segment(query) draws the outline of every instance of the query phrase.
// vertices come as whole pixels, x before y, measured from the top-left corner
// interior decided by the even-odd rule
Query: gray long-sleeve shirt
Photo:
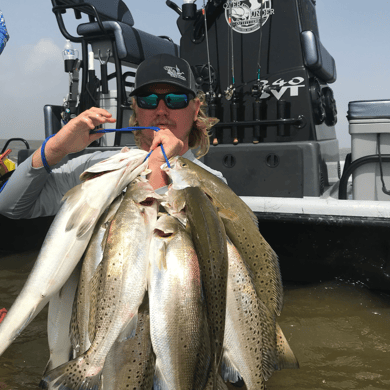
[[[27,159],[17,168],[0,194],[0,214],[12,219],[31,218],[43,216],[55,215],[58,211],[61,205],[61,200],[66,192],[80,183],[79,177],[82,172],[93,165],[119,152],[117,151],[108,151],[104,152],[97,152],[80,156],[70,160],[58,168],[52,169],[51,175],[46,171],[44,167],[36,168],[32,167],[32,155]],[[226,182],[226,181],[221,173],[210,168],[195,158],[195,157],[190,149],[182,156],[196,163]]]

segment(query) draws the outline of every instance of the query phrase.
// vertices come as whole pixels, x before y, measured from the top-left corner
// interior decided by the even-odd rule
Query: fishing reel
[[[258,82],[253,85],[251,91],[251,95],[256,99],[254,100],[259,100],[264,90],[264,86],[260,85],[260,83]]]
[[[211,65],[205,64],[202,65],[195,65],[194,70],[195,81],[198,88],[205,90],[207,88],[211,86],[211,89],[215,91],[217,86],[217,80],[215,68],[210,64]]]
[[[229,102],[232,99],[235,92],[235,87],[234,89],[233,85],[230,85],[224,92],[225,97]]]
[[[311,98],[313,114],[314,121],[316,125],[321,125],[324,121],[326,116],[324,98],[320,83],[317,78],[311,78],[309,81],[309,90]]]
[[[333,90],[329,87],[326,87],[322,89],[322,90],[324,97],[324,102],[325,114],[326,114],[325,118],[325,122],[327,126],[334,126],[337,122],[337,111],[336,102],[334,98]]]

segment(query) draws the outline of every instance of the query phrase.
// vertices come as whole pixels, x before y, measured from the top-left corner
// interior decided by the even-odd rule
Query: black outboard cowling
[[[257,0],[233,1],[207,1],[205,16],[199,9],[194,20],[177,19],[181,35],[180,55],[191,64],[199,87],[205,92],[213,112],[222,121],[213,129],[212,146],[204,161],[209,165],[223,172],[233,190],[240,195],[298,197],[320,195],[328,181],[328,164],[338,162],[338,146],[334,126],[337,120],[337,111],[332,91],[328,85],[336,80],[335,61],[320,43],[314,0]]]

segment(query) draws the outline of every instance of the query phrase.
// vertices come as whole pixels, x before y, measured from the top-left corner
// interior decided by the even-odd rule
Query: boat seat
[[[335,82],[337,77],[336,70],[335,60],[324,47],[321,43],[318,37],[311,31],[303,31],[301,34],[301,39],[305,63],[306,67],[316,76],[320,79],[327,83],[331,83]]]
[[[165,38],[156,36],[137,29],[126,23],[115,21],[103,21],[102,24],[106,31],[114,34],[117,50],[118,57],[122,62],[134,64],[140,64],[143,60],[155,55],[165,53],[171,54],[177,56],[179,55],[179,49],[177,45],[171,41]],[[92,23],[85,23],[78,26],[77,31],[78,34],[86,38],[102,35],[102,31],[97,22]]]
[[[60,5],[69,6],[86,4],[90,4],[96,7],[97,10],[102,21],[103,20],[117,20],[125,23],[131,26],[135,25],[134,24],[134,20],[130,11],[125,3],[121,0],[112,0],[108,1],[94,0],[54,0],[52,2],[54,6]],[[95,14],[89,6],[77,8],[79,12],[87,14],[91,16],[95,16]]]
[[[348,120],[365,119],[390,119],[390,100],[372,100],[368,101],[355,101],[349,102],[348,109],[348,114],[347,116]]]

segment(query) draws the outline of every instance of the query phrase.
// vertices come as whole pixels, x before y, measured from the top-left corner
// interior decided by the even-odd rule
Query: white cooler
[[[348,111],[349,129],[351,136],[351,144],[352,162],[366,156],[378,155],[378,142],[377,135],[380,134],[380,151],[381,155],[390,155],[390,100],[377,100],[375,101],[358,101],[350,102]],[[365,164],[356,169],[353,174],[353,200],[369,200],[390,201],[390,195],[385,194],[382,190],[382,184],[379,161]],[[383,178],[386,187],[390,192],[390,162],[382,162],[383,174]]]

